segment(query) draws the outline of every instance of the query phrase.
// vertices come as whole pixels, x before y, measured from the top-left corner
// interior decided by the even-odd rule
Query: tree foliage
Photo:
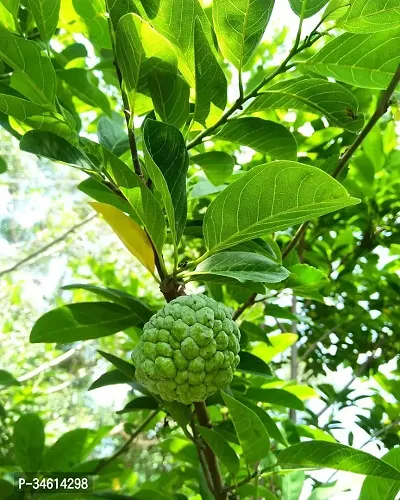
[[[400,488],[399,425],[400,279],[398,89],[400,78],[400,2],[361,0],[288,0],[295,22],[294,29],[275,31],[271,19],[281,3],[273,0],[213,0],[210,6],[196,0],[0,0],[0,123],[4,140],[39,158],[41,168],[63,181],[57,186],[59,202],[67,194],[86,201],[82,219],[62,235],[0,271],[0,275],[17,306],[3,321],[0,386],[0,498],[21,498],[12,485],[12,472],[87,474],[94,482],[93,496],[123,498],[259,498],[291,500],[307,493],[312,499],[333,497],[341,489],[329,480],[322,484],[314,469],[331,469],[365,475],[359,499],[395,498]],[[201,292],[229,307],[241,330],[241,358],[230,386],[192,405],[162,399],[136,380],[131,355],[149,318],[166,303],[182,295]],[[10,279],[10,274],[65,240],[77,246],[77,233],[96,215],[96,231],[85,235],[82,247],[69,253],[69,275],[58,283],[63,295],[51,299],[49,310],[32,313],[20,305],[22,293]],[[69,380],[74,384],[71,394],[85,406],[85,392],[127,384],[130,396],[124,407],[78,428],[67,402],[51,403],[49,393]],[[24,351],[37,353],[17,362],[10,335],[18,333]],[[13,179],[15,168],[4,152],[0,158],[1,179]],[[366,440],[356,442],[342,415],[347,409]],[[104,234],[113,234],[111,247],[119,240],[125,248],[115,256],[110,248],[96,244]],[[388,451],[378,457],[362,449],[377,439]],[[64,433],[50,424],[63,407]],[[3,240],[13,243],[15,234],[0,226]],[[66,179],[76,181],[78,190],[71,194]],[[29,351],[28,339],[42,350]],[[95,364],[109,369],[99,374]]]

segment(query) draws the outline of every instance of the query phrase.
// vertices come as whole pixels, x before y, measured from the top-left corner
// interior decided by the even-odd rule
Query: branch
[[[191,426],[193,434],[194,441],[198,455],[200,463],[202,467],[207,484],[211,493],[214,494],[214,488],[213,483],[208,466],[207,467],[207,462],[204,455],[203,449],[200,445],[200,440],[199,436],[194,419],[194,413],[191,420]]]
[[[386,112],[390,104],[390,100],[400,80],[400,64],[386,90],[382,92],[375,111],[366,125],[349,148],[345,151],[332,175],[333,178],[337,178],[342,172],[356,151],[361,145],[367,136],[379,120]],[[288,245],[282,254],[284,258],[295,248],[307,230],[310,220],[301,225]]]
[[[235,313],[233,315],[233,320],[237,320],[245,311],[248,308],[254,305],[254,304],[256,300],[257,294],[255,291],[249,298],[241,307],[237,309]]]
[[[17,378],[18,382],[24,382],[49,369],[60,364],[71,357],[75,355],[80,348],[80,346],[71,348],[71,349],[50,361],[46,362],[42,364],[38,367],[31,371]]]
[[[219,467],[218,462],[214,453],[209,446],[205,443],[204,451],[204,455],[212,481],[214,496],[216,500],[226,500],[227,496],[225,491],[221,474]],[[207,410],[206,406],[204,401],[200,402],[194,402],[195,410],[200,425],[208,428],[212,427]]]
[[[15,264],[11,267],[0,272],[0,277],[8,273],[15,271],[26,263],[32,260],[48,250],[50,248],[65,240],[68,236],[97,217],[97,213],[85,219],[79,223],[73,226],[59,237],[54,240],[26,257],[20,261]]]
[[[190,142],[186,145],[188,150],[202,143],[203,139],[208,136],[223,124],[225,124],[234,112],[242,108],[243,104],[252,98],[256,97],[261,89],[263,87],[280,74],[286,72],[288,69],[288,64],[292,58],[310,45],[310,44],[306,42],[300,46],[300,41],[303,19],[301,17],[295,42],[287,57],[284,60],[269,76],[265,77],[259,85],[248,94],[244,96],[240,95],[233,105],[224,113],[216,123],[202,131]]]
[[[230,492],[235,490],[246,484],[252,480],[260,475],[261,475],[261,471],[260,474],[257,468],[252,474],[250,474],[245,478],[238,483],[232,486],[228,487],[226,487],[224,491],[226,492]]]
[[[128,132],[128,136],[134,170],[137,175],[143,179],[143,175],[140,164],[134,131],[133,114],[133,110],[130,110],[128,99],[123,87],[123,78],[117,60],[115,42],[115,36],[111,20],[110,11],[108,3],[108,0],[106,0],[106,9],[108,16],[108,22],[114,57],[114,64],[120,88],[123,104],[124,111]]]
[[[318,338],[315,342],[310,345],[300,358],[299,361],[302,362],[306,361],[309,356],[317,347],[319,343],[320,343],[327,338],[332,334],[337,332],[339,328],[352,321],[354,320],[349,320],[351,321],[345,321],[336,326],[332,329],[326,332]]]
[[[347,384],[339,391],[338,395],[344,392],[352,385],[355,380],[363,375],[369,368],[372,361],[375,360],[376,353],[378,349],[382,347],[385,342],[385,339],[381,339],[378,343],[374,351],[366,360],[362,365],[359,365],[358,369],[355,370],[354,374]],[[316,416],[317,416],[318,420],[322,414],[332,406],[328,402]]]
[[[298,346],[296,341],[291,348],[290,371],[290,376],[291,380],[297,380],[298,376]],[[297,312],[297,300],[295,294],[293,294],[292,300],[292,304],[291,311],[295,316]],[[292,422],[296,423],[296,409],[289,409],[289,416]],[[292,320],[292,326],[291,330],[294,334],[298,335],[297,320]]]
[[[129,438],[121,448],[110,457],[100,462],[94,470],[92,474],[98,474],[102,470],[108,465],[115,460],[121,455],[127,451],[134,440],[142,431],[147,425],[159,412],[159,410],[155,410],[149,414],[143,421],[135,431]]]

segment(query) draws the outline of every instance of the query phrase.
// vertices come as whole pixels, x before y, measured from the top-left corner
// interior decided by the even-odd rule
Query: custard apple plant
[[[145,324],[139,343],[132,356],[136,371],[136,379],[154,393],[160,395],[166,402],[175,400],[186,404],[204,400],[219,389],[225,389],[231,382],[236,368],[240,360],[239,355],[240,330],[232,318],[232,313],[228,308],[203,294],[178,297],[162,308]]]
[[[167,434],[168,426],[157,425],[163,418],[176,420],[168,436],[179,441],[166,450],[184,462],[149,484],[155,490],[185,498],[292,498],[292,481],[304,484],[304,473],[292,469],[330,467],[397,481],[400,473],[388,463],[333,441],[300,441],[304,437],[326,438],[319,419],[303,401],[316,391],[297,382],[306,381],[301,369],[324,338],[333,330],[347,339],[346,325],[340,330],[339,304],[369,288],[342,280],[335,291],[329,289],[330,279],[356,268],[357,259],[381,244],[381,236],[396,239],[394,214],[397,156],[386,164],[382,158],[396,148],[396,133],[392,120],[400,76],[399,9],[398,1],[336,0],[213,0],[209,2],[198,0],[0,0],[0,125],[18,140],[23,151],[80,169],[79,191],[91,197],[90,207],[105,220],[147,274],[123,265],[124,291],[112,272],[93,261],[97,276],[104,276],[107,287],[84,283],[63,287],[102,298],[64,305],[43,315],[32,327],[31,341],[66,345],[96,339],[118,353],[120,333],[132,354],[133,364],[110,353],[101,353],[117,368],[95,381],[92,388],[121,383],[130,384],[132,400],[119,412],[132,433],[122,449],[97,464],[63,461],[63,467],[74,467],[107,478],[108,465],[118,459],[149,425]],[[395,330],[391,322],[397,314],[397,298],[375,299],[384,313],[377,329],[357,301],[357,316],[374,343],[378,330],[385,333],[383,352],[396,356],[396,343],[386,341]],[[291,8],[299,26],[290,38],[284,30],[276,41],[268,25],[274,6]],[[368,359],[363,371],[369,370],[375,359],[369,342],[347,350],[359,377],[358,356],[364,353]],[[139,474],[126,480],[124,496],[141,498]],[[16,427],[16,456],[23,457],[27,423]],[[390,269],[383,281],[397,293],[396,270]],[[40,422],[30,417],[33,439],[41,439]],[[384,185],[380,199],[373,191],[374,169],[379,169],[376,181]],[[136,273],[155,286],[141,287],[132,285]],[[331,350],[325,349],[315,361],[321,370]],[[306,33],[304,21],[316,15],[321,17]],[[380,412],[378,420],[398,415],[394,409]],[[350,163],[363,173],[363,182],[349,170]],[[57,450],[42,462],[51,468]],[[376,123],[385,113],[384,134]],[[157,434],[157,444],[164,449],[169,445]],[[35,470],[41,467],[41,457],[34,455]],[[187,481],[178,482],[185,468]],[[334,389],[325,388],[328,401]],[[43,450],[43,441],[31,449]],[[281,304],[291,301],[290,312]],[[395,242],[389,252],[399,252]]]

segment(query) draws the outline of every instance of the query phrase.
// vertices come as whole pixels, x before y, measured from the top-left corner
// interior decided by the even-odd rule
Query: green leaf
[[[135,14],[126,14],[119,22],[116,35],[116,52],[126,90],[131,111],[135,110],[136,99],[138,91],[150,92],[157,113],[167,122],[180,126],[184,125],[189,113],[189,87],[179,75],[178,66],[178,58],[175,50],[171,43],[161,34],[154,30],[151,25]]]
[[[94,170],[94,166],[89,160],[86,155],[74,146],[64,139],[50,132],[33,130],[26,133],[20,141],[20,149],[27,152],[48,158],[56,162],[64,163],[85,170],[92,171]]]
[[[39,32],[43,41],[47,43],[51,38],[57,27],[58,23],[61,0],[28,0],[29,7],[37,26]]]
[[[71,284],[60,287],[64,290],[72,290],[77,289],[86,290],[99,296],[110,300],[131,310],[132,314],[136,314],[139,322],[145,323],[150,319],[153,314],[152,310],[148,308],[146,304],[139,299],[121,290],[112,288],[104,288],[91,284]]]
[[[85,455],[87,441],[91,432],[89,429],[78,428],[63,434],[44,454],[41,469],[42,472],[61,472],[65,473],[72,469],[73,466],[81,462],[86,458]]]
[[[189,161],[184,139],[179,130],[170,125],[153,120],[147,119],[145,123],[143,134],[145,147],[145,155],[146,167],[150,178],[161,195],[167,214],[175,243],[178,244],[183,232],[186,223],[187,211],[186,182],[186,177]]]
[[[12,496],[14,492],[14,485],[8,481],[4,479],[0,479],[0,499],[7,499],[7,498]]]
[[[7,387],[15,385],[20,385],[20,382],[16,379],[14,378],[12,374],[5,370],[0,370],[0,386]]]
[[[135,221],[137,217],[133,209],[126,199],[125,199],[101,182],[94,178],[90,177],[83,181],[77,186],[79,190],[83,192],[95,200],[99,202],[108,204],[113,206],[124,212],[129,214]]]
[[[215,431],[207,427],[199,426],[198,430],[200,434],[214,453],[219,460],[224,464],[227,469],[232,475],[236,475],[239,471],[240,467],[240,463],[239,458],[236,453],[222,435]]]
[[[312,58],[305,62],[307,68],[319,74],[359,87],[373,89],[386,89],[396,70],[399,62],[400,44],[400,34],[399,30],[380,33],[366,34],[357,34],[347,33],[335,38],[315,54]]]
[[[298,335],[291,333],[281,333],[283,334],[272,335],[268,336],[269,346],[264,343],[259,343],[253,347],[252,352],[258,356],[262,359],[267,363],[271,362],[277,355],[285,351],[290,347],[296,343],[298,339]]]
[[[163,122],[167,123],[181,129],[185,125],[189,115],[189,104],[190,88],[186,81],[176,72],[176,68],[172,73],[169,69],[164,69],[161,67],[154,67],[148,77],[148,86],[155,110]]]
[[[211,183],[215,186],[219,186],[227,181],[230,177],[232,175],[235,162],[234,158],[230,155],[221,151],[212,151],[203,153],[189,157],[190,163],[200,166]]]
[[[241,402],[256,414],[260,419],[266,429],[269,436],[284,446],[288,446],[287,440],[282,434],[276,424],[274,420],[267,412],[263,407],[261,407],[247,399],[241,396],[236,396],[239,401]]]
[[[130,377],[131,380],[135,380],[135,370],[134,365],[130,363],[109,353],[103,352],[105,351],[98,350],[99,354],[109,361],[111,363],[121,372]]]
[[[129,141],[128,136],[125,131],[124,119],[118,115],[114,114],[112,118],[105,116],[101,117],[98,124],[97,134],[100,143],[114,154],[120,156],[129,149]]]
[[[363,483],[359,498],[358,500],[394,500],[400,490],[400,480],[382,479],[379,481],[371,477],[366,477]],[[398,447],[386,453],[382,458],[383,461],[391,465],[400,472],[400,448]]]
[[[295,409],[301,411],[303,411],[305,408],[303,403],[298,397],[283,389],[266,389],[253,387],[249,387],[246,392],[245,397],[249,399],[270,404],[271,405],[281,406],[287,408]]]
[[[0,23],[0,58],[14,70],[11,80],[11,86],[33,102],[44,106],[53,110],[56,90],[56,75],[52,64],[49,58],[42,53],[38,44],[36,43],[14,35],[7,31]]]
[[[224,252],[213,255],[202,262],[197,266],[195,271],[188,273],[188,275],[198,277],[196,278],[202,280],[221,281],[223,284],[225,280],[217,279],[226,277],[234,279],[242,283],[251,282],[274,283],[278,283],[284,280],[289,276],[289,272],[281,265],[262,255],[248,252]]]
[[[260,376],[272,377],[272,372],[268,365],[263,360],[249,352],[241,351],[240,356],[240,360],[239,364],[236,369],[241,372],[254,374]]]
[[[138,12],[134,0],[108,0],[109,13],[112,23],[114,31],[116,31],[119,20],[126,14],[130,13],[134,13],[138,14]]]
[[[76,12],[85,22],[88,32],[90,40],[93,44],[102,48],[108,49],[112,48],[109,31],[108,22],[105,13],[105,4],[104,0],[72,0],[73,6]]]
[[[303,487],[305,479],[305,475],[304,471],[296,471],[289,474],[285,474],[282,478],[282,497],[286,500],[299,500]]]
[[[134,411],[149,410],[154,410],[159,408],[159,403],[154,397],[150,396],[142,396],[136,398],[131,401],[121,410],[117,411],[117,414],[122,414]]]
[[[303,4],[306,3],[305,13],[304,18],[307,18],[312,16],[319,12],[328,2],[330,0],[289,0],[290,5],[293,11],[299,16],[301,15]]]
[[[234,119],[226,124],[216,136],[220,139],[231,141],[251,148],[261,153],[269,155],[272,159],[285,160],[295,160],[297,157],[297,144],[294,137],[287,128],[280,124],[255,117],[246,117]]]
[[[398,0],[388,0],[383,3],[379,0],[365,1],[367,0],[353,0],[348,11],[344,17],[340,19],[338,26],[344,30],[356,33],[370,33],[388,30],[400,27],[400,5]]]
[[[163,407],[174,419],[181,427],[185,429],[188,424],[189,424],[192,414],[190,407],[183,404],[177,401],[170,402],[164,402]]]
[[[7,170],[7,163],[4,159],[4,158],[0,156],[0,174],[2,174],[6,172]]]
[[[136,314],[125,307],[109,302],[89,302],[66,305],[48,312],[38,319],[31,332],[30,339],[31,343],[46,342],[68,343],[80,340],[93,339],[113,334],[137,324],[138,318]]]
[[[218,195],[208,208],[204,219],[203,230],[207,246],[213,253],[241,242],[274,232],[348,206],[356,204],[360,201],[350,197],[342,185],[320,169],[295,162],[277,161],[255,167],[248,172]]]
[[[147,20],[155,30],[172,43],[177,50],[179,59],[179,68],[191,86],[194,87],[195,78],[194,49],[194,33],[195,17],[199,19],[206,37],[213,44],[212,31],[211,26],[198,0],[159,0],[155,1],[143,1],[144,10],[140,15]]]
[[[240,70],[244,67],[256,49],[260,42],[264,33],[270,18],[274,4],[274,0],[239,0],[235,3],[224,0],[214,0],[213,5],[213,20],[219,46],[223,55]]]
[[[243,450],[244,457],[249,465],[258,462],[269,454],[270,447],[270,442],[268,434],[264,426],[258,416],[250,409],[240,402],[222,392],[222,396],[231,416],[238,438]]]
[[[103,374],[92,383],[88,389],[88,391],[107,386],[118,384],[127,384],[132,381],[132,378],[118,370],[113,370]]]
[[[19,8],[20,2],[20,0],[2,0],[2,3],[5,7],[13,16],[17,16]]]
[[[227,100],[227,83],[225,75],[204,33],[200,21],[196,17],[194,31],[195,76],[196,84],[196,96],[194,116],[194,120],[205,126],[209,126],[219,119],[226,106]]]
[[[160,205],[149,188],[146,185],[141,178],[122,161],[107,149],[98,144],[86,139],[81,139],[81,143],[83,150],[96,164],[98,168],[106,170],[130,204],[135,214],[133,218],[143,224],[152,240],[156,250],[160,253],[165,242],[166,232],[164,216]]]
[[[35,414],[32,413],[23,415],[19,418],[14,427],[13,438],[15,454],[18,463],[24,472],[36,473],[39,470],[42,460],[45,438],[43,421]]]
[[[350,90],[339,84],[330,82],[317,78],[303,78],[285,80],[263,90],[259,95],[245,110],[246,114],[257,112],[270,109],[296,109],[318,114],[327,118],[331,125],[342,127],[353,132],[357,131],[362,127],[363,119],[358,117],[358,104],[357,100]]]
[[[375,457],[365,452],[348,447],[344,445],[322,441],[310,441],[308,442],[302,442],[285,449],[278,455],[278,464],[285,468],[300,467],[314,467],[329,468],[377,477],[387,479],[400,480],[400,472],[386,462]]]
[[[295,294],[303,297],[319,299],[323,300],[322,297],[318,291],[323,287],[329,284],[329,280],[326,274],[314,267],[307,264],[296,264],[289,269],[293,274],[288,278],[287,287],[292,289],[295,293]]]
[[[63,70],[58,72],[58,76],[73,90],[74,95],[87,104],[91,106],[100,108],[106,115],[111,115],[110,103],[106,95],[102,92],[93,84],[89,81],[87,69],[82,68],[70,68],[72,69]]]

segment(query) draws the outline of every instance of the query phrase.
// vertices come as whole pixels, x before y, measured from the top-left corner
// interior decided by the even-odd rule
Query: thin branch
[[[256,300],[257,294],[255,291],[249,298],[242,306],[237,309],[233,315],[233,320],[237,320],[245,311],[248,308],[254,305]]]
[[[260,473],[257,468],[252,474],[250,474],[245,478],[238,483],[234,485],[227,487],[226,487],[224,491],[228,493],[233,491],[248,483],[252,480],[262,474]]]
[[[50,361],[46,362],[42,364],[38,367],[31,371],[17,378],[18,382],[24,382],[32,378],[49,369],[62,363],[76,354],[76,352],[80,349],[80,345],[76,347],[72,348],[66,352],[57,357]]]
[[[339,328],[343,326],[347,323],[349,323],[349,321],[345,321],[336,326],[330,330],[329,330],[319,337],[315,342],[310,345],[300,358],[299,361],[302,362],[306,361],[310,354],[317,348],[318,344],[322,342],[332,334],[337,332]]]
[[[65,240],[68,236],[76,231],[97,217],[97,213],[85,219],[79,223],[73,226],[59,237],[34,252],[18,262],[9,268],[4,270],[0,272],[0,277],[5,275],[16,270],[28,262],[34,259],[52,247]]]
[[[390,104],[390,100],[400,80],[400,64],[386,90],[382,92],[375,111],[366,125],[356,138],[352,145],[348,148],[340,159],[337,167],[331,176],[336,179],[342,172],[356,151],[361,145],[367,136],[379,120],[386,112]],[[282,254],[284,259],[295,248],[307,230],[310,220],[301,225],[288,245]]]
[[[292,346],[291,349],[290,370],[290,374],[291,380],[297,380],[298,376],[298,346],[296,341]],[[295,316],[297,313],[297,302],[295,294],[293,294],[291,311]],[[289,409],[289,416],[292,422],[296,423],[296,409]],[[291,332],[297,335],[298,333],[297,325],[297,321],[293,319],[291,327],[292,326]]]
[[[344,392],[352,385],[355,380],[363,375],[367,371],[371,364],[371,362],[375,360],[376,352],[382,347],[385,342],[385,339],[381,339],[378,343],[372,354],[367,358],[365,362],[356,369],[353,376],[347,383],[339,392],[338,394],[342,394]],[[316,415],[318,419],[332,406],[328,402]]]
[[[209,446],[205,442],[204,452],[204,456],[207,463],[208,470],[210,474],[213,486],[214,496],[216,500],[225,500],[227,497],[224,486],[218,462],[216,456]],[[194,402],[195,410],[198,420],[200,425],[208,428],[212,428],[212,427],[204,400],[201,402]]]
[[[387,110],[390,105],[390,101],[392,96],[395,91],[397,86],[400,81],[400,64],[386,90],[382,92],[378,101],[375,111],[366,125],[349,148],[345,152],[341,158],[339,163],[332,175],[335,179],[339,176],[356,151],[379,120],[387,111]]]
[[[191,426],[194,440],[200,463],[202,467],[207,484],[211,493],[214,494],[214,488],[213,483],[208,466],[207,467],[207,462],[205,458],[203,449],[200,445],[200,440],[199,436],[194,419],[194,413],[191,419]]]
[[[106,10],[108,14],[108,22],[114,57],[114,64],[120,88],[123,104],[124,111],[128,132],[128,136],[132,160],[135,173],[143,179],[143,175],[140,164],[138,153],[136,140],[134,132],[133,112],[130,108],[128,99],[123,87],[123,80],[121,71],[116,57],[115,36],[114,30],[112,24],[108,2],[108,0],[106,0]]]
[[[240,96],[235,102],[220,118],[216,123],[201,132],[190,142],[186,145],[188,150],[202,143],[203,139],[208,136],[222,125],[226,123],[231,116],[233,114],[238,110],[242,109],[243,104],[248,101],[248,100],[257,96],[260,90],[277,76],[282,73],[286,72],[288,69],[288,64],[293,57],[310,45],[307,42],[300,46],[300,40],[303,21],[301,17],[299,27],[296,37],[295,43],[288,55],[284,60],[271,74],[264,78],[260,84],[248,94],[243,96]]]
[[[149,414],[138,427],[121,448],[110,457],[100,462],[94,470],[92,474],[97,474],[112,462],[128,450],[131,444],[134,440],[143,430],[148,424],[159,412],[159,410],[155,410]]]

